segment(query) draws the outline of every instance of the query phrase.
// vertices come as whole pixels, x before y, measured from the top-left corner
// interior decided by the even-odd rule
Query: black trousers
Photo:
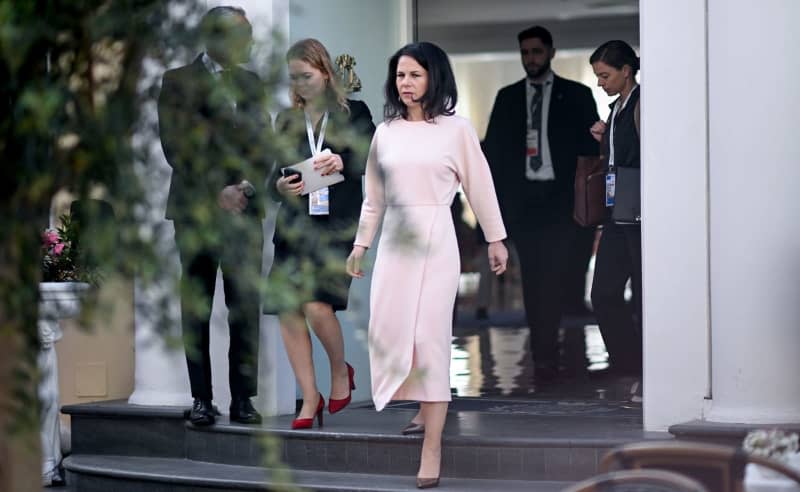
[[[595,227],[578,227],[570,250],[566,275],[564,279],[565,285],[564,289],[563,308],[565,314],[574,313],[579,313],[585,306],[586,279],[594,243]]]
[[[642,303],[641,228],[637,225],[621,225],[609,222],[604,224],[596,260],[591,298],[601,333],[608,352],[611,366],[616,371],[632,375],[640,374],[642,369]],[[625,302],[624,291],[627,280],[631,279],[633,297],[630,304]]]
[[[184,223],[175,225],[175,234],[182,264],[181,295],[182,325],[192,397],[203,399],[213,399],[209,348],[210,334],[209,325],[218,266],[222,271],[225,299],[228,310],[228,320],[230,333],[229,360],[229,381],[232,397],[252,397],[257,391],[259,324],[260,318],[258,282],[261,274],[263,234],[261,220],[255,216],[231,215],[213,223],[223,225],[218,228]]]
[[[558,342],[558,333],[562,312],[562,301],[572,244],[578,231],[578,226],[567,220],[553,223],[519,225],[511,230],[511,238],[519,256],[523,296],[527,322],[531,331],[530,342],[535,365],[557,368],[559,351]]]

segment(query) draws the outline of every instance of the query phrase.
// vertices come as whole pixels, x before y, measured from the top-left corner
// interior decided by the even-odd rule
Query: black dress
[[[280,195],[275,187],[281,168],[309,158],[312,154],[308,141],[303,110],[295,108],[281,112],[276,119],[276,130],[282,143],[288,146],[277,164],[267,185],[275,200],[282,203],[278,213],[274,238],[275,252],[273,265],[269,273],[263,312],[270,314],[299,310],[303,303],[317,301],[328,303],[336,310],[346,310],[351,277],[345,271],[346,258],[351,251],[362,204],[362,181],[369,147],[375,128],[368,107],[362,101],[349,100],[349,114],[339,108],[331,109],[322,147],[342,157],[345,180],[329,188],[329,215],[309,215],[308,196],[286,197]],[[320,122],[314,132],[318,137]]]

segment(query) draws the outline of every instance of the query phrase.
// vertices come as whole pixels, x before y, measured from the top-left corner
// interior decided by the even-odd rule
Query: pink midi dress
[[[373,400],[379,412],[391,400],[410,400],[438,402],[451,400],[449,373],[453,309],[459,283],[460,265],[458,246],[450,207],[460,183],[483,230],[487,242],[499,241],[506,237],[490,171],[475,131],[467,119],[456,116],[440,116],[431,121],[408,121],[400,119],[380,124],[372,140],[366,171],[366,190],[355,245],[369,248],[382,220],[382,230],[373,271],[370,295],[369,350]]]

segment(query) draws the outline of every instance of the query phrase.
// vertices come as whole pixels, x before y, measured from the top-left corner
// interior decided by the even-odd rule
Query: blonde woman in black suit
[[[328,411],[332,414],[342,410],[351,400],[351,390],[355,388],[353,368],[345,362],[342,330],[334,311],[346,309],[350,279],[342,267],[352,244],[362,203],[361,178],[364,172],[368,147],[375,129],[369,109],[363,102],[347,99],[333,69],[328,50],[316,39],[304,39],[294,44],[286,55],[291,83],[293,107],[280,113],[276,121],[276,131],[291,143],[283,162],[279,162],[268,186],[282,204],[278,217],[274,240],[275,259],[268,281],[265,312],[279,314],[282,334],[288,355],[303,396],[303,405],[292,425],[293,429],[312,428],[315,417],[321,426],[325,401],[317,387],[313,363],[309,325],[320,340],[330,360],[331,384]],[[305,184],[301,176],[282,176],[281,168],[315,156],[315,167],[325,175],[337,172],[344,175],[344,181],[315,193],[303,195]]]

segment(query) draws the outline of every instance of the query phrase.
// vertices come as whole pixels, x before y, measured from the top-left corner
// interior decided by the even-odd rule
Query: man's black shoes
[[[199,426],[208,426],[214,424],[217,418],[220,414],[216,407],[213,406],[211,400],[197,399],[195,397],[192,409],[186,412],[185,417],[193,424]],[[230,412],[230,421],[246,424],[260,424],[262,421],[262,417],[254,408],[249,398],[235,398],[231,401]]]
[[[192,424],[199,426],[208,426],[214,424],[215,420],[215,410],[210,400],[207,400],[195,398],[192,408],[189,413],[189,419]]]
[[[259,424],[263,421],[261,415],[256,411],[251,402],[250,398],[244,397],[246,398],[232,398],[230,409],[230,419],[232,422],[236,422],[244,424]]]

